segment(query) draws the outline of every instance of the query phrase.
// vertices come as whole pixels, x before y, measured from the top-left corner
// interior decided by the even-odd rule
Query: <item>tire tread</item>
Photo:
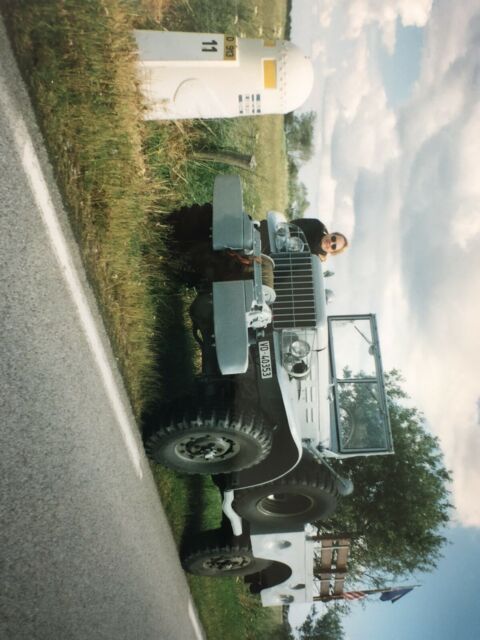
[[[253,410],[238,412],[220,405],[207,405],[199,408],[189,407],[175,407],[171,410],[165,423],[150,434],[145,443],[145,449],[148,457],[152,460],[181,472],[194,474],[201,473],[209,474],[243,470],[251,467],[265,459],[271,450],[272,440],[272,435],[270,427],[262,417],[257,416]],[[246,440],[250,442],[250,446],[256,448],[256,452],[249,460],[245,459],[240,467],[226,465],[223,460],[220,469],[207,465],[201,470],[193,464],[191,468],[186,464],[179,468],[175,461],[164,455],[163,451],[166,445],[176,438],[174,436],[207,429],[219,429],[227,433],[236,434],[246,436]],[[246,458],[239,455],[239,459]]]

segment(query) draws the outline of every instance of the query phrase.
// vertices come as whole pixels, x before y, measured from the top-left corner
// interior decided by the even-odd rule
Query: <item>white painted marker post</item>
[[[222,34],[202,33],[182,33],[136,30],[135,35],[139,52],[139,74],[142,88],[147,104],[146,119],[215,118],[287,113],[299,107],[309,96],[313,83],[313,68],[310,60],[294,45],[288,41],[239,38]]]

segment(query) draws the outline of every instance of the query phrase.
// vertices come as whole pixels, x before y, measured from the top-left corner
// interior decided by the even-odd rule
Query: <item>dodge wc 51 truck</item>
[[[241,184],[238,176],[218,176],[215,182],[211,223],[211,252],[246,264],[241,277],[222,279],[221,275],[199,287],[191,312],[194,332],[202,351],[202,370],[194,399],[164,413],[145,437],[146,449],[151,459],[181,472],[212,475],[223,495],[224,527],[220,530],[201,535],[182,557],[186,570],[203,575],[250,575],[249,581],[261,591],[264,605],[308,600],[308,582],[312,564],[307,523],[325,519],[334,511],[338,498],[353,491],[352,483],[334,469],[336,459],[393,453],[376,323],[374,315],[328,315],[326,281],[321,260],[312,253],[303,232],[277,212],[270,212],[262,226],[244,213]]]

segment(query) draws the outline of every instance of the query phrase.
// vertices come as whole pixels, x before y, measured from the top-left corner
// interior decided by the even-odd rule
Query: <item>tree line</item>
[[[339,463],[338,470],[352,478],[355,488],[352,495],[342,499],[336,511],[328,521],[315,523],[321,534],[344,532],[352,538],[345,591],[387,587],[415,579],[414,573],[432,571],[436,567],[446,541],[444,530],[451,516],[450,491],[451,474],[445,467],[438,439],[430,431],[421,412],[409,404],[407,395],[402,388],[402,378],[397,370],[392,370],[386,376],[387,401],[395,454],[353,458]],[[303,624],[297,628],[295,637],[301,640],[343,640],[344,636],[341,617],[349,612],[350,604],[346,601],[327,604],[328,608],[321,616],[314,606]],[[278,638],[293,640],[292,631],[286,627]]]
[[[309,205],[307,187],[299,180],[299,174],[301,166],[313,157],[314,149],[314,128],[316,116],[315,112],[311,111],[298,114],[290,113],[285,116],[284,123],[286,143],[289,181],[288,183],[289,203],[286,214],[291,218],[301,217]]]

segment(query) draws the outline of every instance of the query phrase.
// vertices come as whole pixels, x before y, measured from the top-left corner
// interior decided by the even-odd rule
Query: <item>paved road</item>
[[[177,554],[117,372],[109,369],[113,360],[97,315],[92,319],[88,310],[94,303],[86,283],[30,110],[0,22],[0,481],[0,576],[0,637],[5,640],[136,639],[186,640],[202,637]]]

